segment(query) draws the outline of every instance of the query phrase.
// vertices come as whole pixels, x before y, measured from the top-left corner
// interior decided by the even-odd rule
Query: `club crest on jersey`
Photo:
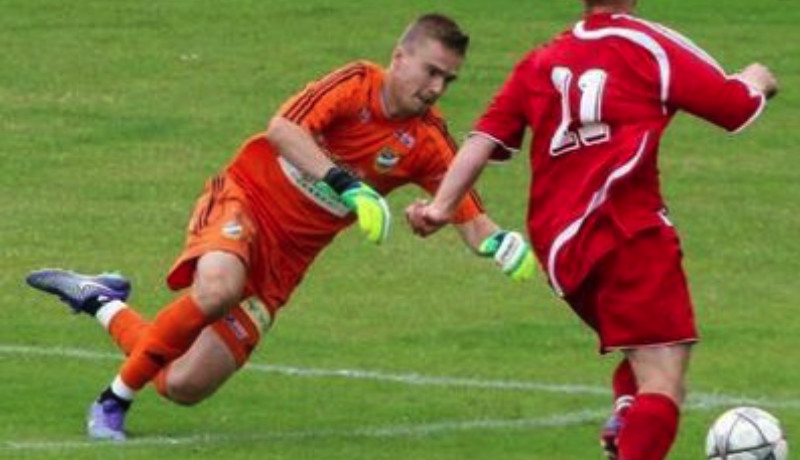
[[[375,165],[377,172],[385,172],[391,169],[399,162],[400,158],[398,154],[393,150],[389,147],[384,147],[378,154],[376,158]]]
[[[222,228],[222,234],[227,238],[235,240],[239,240],[243,235],[244,229],[241,223],[235,220],[233,220],[226,223]]]

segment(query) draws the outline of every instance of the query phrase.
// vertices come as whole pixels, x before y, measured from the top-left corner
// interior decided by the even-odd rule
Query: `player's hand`
[[[494,233],[484,240],[481,244],[479,250],[480,255],[493,258],[502,271],[514,281],[522,281],[527,280],[533,277],[535,270],[535,261],[529,245],[520,233],[500,230]]]
[[[759,63],[754,63],[747,66],[747,67],[737,74],[738,77],[764,94],[767,99],[774,97],[778,91],[778,81],[767,67]]]
[[[437,231],[450,221],[449,215],[432,206],[425,200],[420,199],[408,206],[405,211],[406,219],[415,234],[425,237]]]
[[[391,219],[389,208],[384,198],[368,185],[360,181],[344,169],[337,167],[332,167],[323,178],[323,182],[333,190],[350,210],[356,213],[361,231],[365,234],[368,240],[377,244],[383,243],[388,235]]]
[[[384,198],[372,188],[362,182],[356,181],[351,187],[347,189],[340,195],[342,200],[346,206],[356,213],[361,231],[365,234],[368,240],[374,243],[379,244],[383,243],[387,238],[390,226],[391,218],[390,212],[387,204]]]

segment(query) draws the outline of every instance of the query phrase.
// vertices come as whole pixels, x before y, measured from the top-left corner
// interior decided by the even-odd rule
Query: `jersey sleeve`
[[[368,68],[360,63],[354,63],[333,72],[320,79],[309,84],[301,91],[288,100],[279,110],[278,114],[314,133],[321,131],[341,116],[347,115],[358,107],[360,90],[367,75]]]
[[[449,166],[455,157],[457,145],[449,133],[444,122],[440,117],[426,116],[425,121],[428,137],[420,146],[425,150],[420,153],[424,161],[416,171],[416,175],[412,180],[431,195],[435,194],[442,182]],[[463,223],[471,220],[485,212],[480,198],[475,190],[470,190],[459,203],[452,223]]]
[[[667,30],[673,36],[663,42],[670,64],[670,88],[667,101],[669,107],[686,111],[727,130],[735,132],[747,127],[762,111],[766,100],[763,94],[737,78],[727,76],[717,62],[695,44],[675,32]]]
[[[500,89],[495,95],[486,110],[476,123],[470,135],[479,135],[489,138],[497,144],[489,159],[495,161],[505,161],[511,159],[521,146],[523,141],[526,124],[525,110],[523,104],[526,99],[525,92],[524,77],[527,60],[524,60],[517,64]]]

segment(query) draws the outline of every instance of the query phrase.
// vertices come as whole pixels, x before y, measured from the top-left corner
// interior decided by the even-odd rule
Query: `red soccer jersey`
[[[456,151],[456,147],[436,107],[419,116],[406,119],[388,119],[384,112],[381,93],[385,73],[379,66],[366,62],[354,62],[310,84],[279,109],[279,114],[306,129],[335,163],[349,171],[384,195],[402,184],[415,183],[431,193],[436,191]],[[297,260],[306,263],[342,229],[353,221],[353,215],[336,196],[332,196],[283,158],[262,134],[247,141],[228,167],[229,174],[246,193],[253,216],[278,235],[296,254]],[[455,221],[459,223],[470,220],[482,212],[477,194],[472,193],[461,202]]]
[[[627,15],[600,14],[589,16],[545,45],[527,54],[518,64],[476,125],[474,134],[488,136],[504,148],[496,150],[495,160],[508,158],[508,153],[520,147],[526,126],[534,131],[529,160],[533,172],[527,222],[536,255],[547,271],[554,290],[561,295],[574,289],[599,259],[616,245],[645,229],[667,223],[660,191],[656,156],[662,133],[677,110],[684,110],[733,132],[747,126],[763,109],[764,97],[741,81],[728,77],[711,57],[683,36],[662,26]]]

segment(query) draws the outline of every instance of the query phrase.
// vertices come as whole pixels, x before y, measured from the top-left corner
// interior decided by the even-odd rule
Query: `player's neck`
[[[396,117],[396,112],[393,108],[393,101],[391,101],[389,86],[390,86],[390,82],[386,79],[381,87],[380,94],[381,105],[383,113],[385,117],[390,119]]]
[[[397,101],[392,98],[392,94],[391,87],[392,83],[389,78],[386,78],[381,86],[380,97],[383,114],[387,119],[392,120],[403,119],[408,117],[399,107]]]

